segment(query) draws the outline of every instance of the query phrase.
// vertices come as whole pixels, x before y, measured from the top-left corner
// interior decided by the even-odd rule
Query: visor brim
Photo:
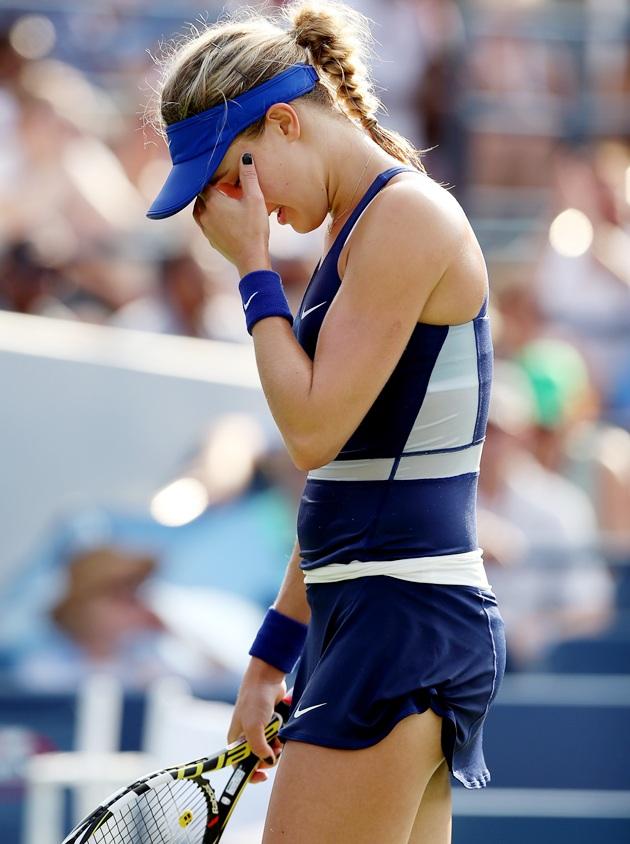
[[[229,144],[219,144],[214,150],[212,155],[205,154],[173,165],[163,186],[158,195],[151,205],[145,216],[151,219],[164,219],[177,213],[189,205],[204,188],[212,178],[224,156]]]

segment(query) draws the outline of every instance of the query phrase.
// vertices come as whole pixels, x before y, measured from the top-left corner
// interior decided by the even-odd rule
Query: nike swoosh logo
[[[303,310],[301,316],[302,319],[307,315],[318,308],[325,304],[326,304],[327,300],[325,300],[317,305],[312,307],[307,310]]]
[[[328,704],[326,702],[301,709],[300,710],[299,705],[296,709],[294,713],[294,717],[297,718],[310,711],[321,707]]]
[[[256,295],[261,291],[257,291],[253,293],[248,300],[244,305],[244,310],[246,311],[250,303],[254,297]]]

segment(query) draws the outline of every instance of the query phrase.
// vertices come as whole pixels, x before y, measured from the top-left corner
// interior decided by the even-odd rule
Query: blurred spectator
[[[47,239],[49,235],[55,236],[55,232],[40,231],[34,240],[8,242],[4,254],[0,253],[0,309],[26,314],[99,323],[105,321],[116,301],[116,280],[123,277],[128,287],[132,285],[132,270],[120,259],[101,257],[94,244],[90,257],[71,256],[56,251]]]
[[[46,578],[54,590],[26,615],[15,607],[5,608],[0,639],[3,682],[24,690],[68,691],[89,674],[106,672],[116,677],[129,689],[142,689],[159,676],[174,674],[184,677],[200,692],[217,691],[235,693],[240,670],[244,667],[248,638],[255,634],[262,613],[254,605],[217,590],[173,587],[157,578],[158,562],[155,558],[110,545],[93,547],[70,556],[56,578]]]
[[[121,639],[125,638],[127,631],[161,629],[160,621],[138,600],[138,589],[155,568],[155,562],[150,558],[130,558],[111,549],[97,549],[74,557],[69,564],[67,586],[65,593],[52,609],[50,614],[57,627],[72,639],[81,645],[87,656],[96,660],[107,659],[117,650]]]
[[[265,432],[256,421],[245,415],[229,414],[214,423],[198,450],[184,459],[178,475],[154,494],[148,514],[101,510],[80,512],[65,520],[6,588],[0,599],[0,672],[6,681],[28,688],[68,689],[84,673],[97,668],[113,672],[129,687],[143,688],[150,679],[164,673],[182,674],[200,691],[220,687],[232,693],[263,611],[275,597],[294,541],[297,505],[304,483],[304,474],[294,468],[276,431]]]
[[[410,5],[415,7],[427,60],[416,94],[414,106],[423,130],[422,145],[432,150],[427,157],[428,171],[436,181],[451,184],[459,190],[463,188],[466,175],[467,147],[467,136],[462,116],[462,86],[460,76],[465,66],[466,33],[462,11],[454,0],[411,0]]]
[[[54,268],[45,266],[35,253],[33,245],[26,242],[13,242],[6,253],[0,257],[0,308],[20,313],[54,316],[73,317],[72,311],[64,306],[57,294],[62,280]]]
[[[529,442],[533,454],[544,467],[560,474],[582,489],[592,504],[597,518],[599,538],[603,550],[615,562],[630,564],[630,433],[600,419],[600,403],[583,358],[573,346],[563,341],[551,339],[539,339],[524,346],[517,359],[527,378],[533,394],[534,419]]]
[[[75,680],[81,671],[94,666],[108,670],[136,683],[151,670],[148,649],[141,648],[142,652],[138,660],[137,644],[145,635],[161,629],[160,621],[143,603],[138,594],[139,588],[156,567],[152,558],[131,557],[114,549],[97,548],[71,558],[68,567],[66,588],[63,594],[50,610],[50,619],[54,626],[48,633],[45,644],[22,663],[19,670],[22,680],[28,683],[29,677],[36,683],[44,671],[55,675],[55,682]],[[65,638],[55,648],[52,641],[60,634]]]
[[[542,315],[531,279],[529,265],[510,273],[498,270],[491,275],[492,290],[491,303],[493,310],[491,315],[495,356],[500,359],[510,359],[517,355],[525,344],[541,336],[546,336],[548,330]]]
[[[627,517],[630,512],[630,433],[600,419],[600,401],[582,357],[575,347],[560,340],[542,339],[528,343],[522,350],[517,360],[527,377],[533,392],[535,421],[530,442],[534,455],[545,467],[563,474],[583,489],[595,506],[601,531],[609,535],[616,534],[630,542],[630,524]]]
[[[158,267],[158,284],[155,293],[139,297],[118,309],[109,320],[109,324],[120,327],[163,333],[210,338],[215,337],[212,327],[212,302],[211,281],[203,272],[197,262],[187,252],[163,258]]]
[[[495,590],[506,624],[511,669],[522,669],[532,666],[550,646],[563,639],[598,632],[610,621],[614,598],[614,583],[597,549],[598,538],[595,514],[585,493],[568,480],[544,467],[527,448],[534,423],[533,397],[526,378],[516,365],[499,361],[497,365],[479,483],[479,545],[484,548],[489,580]]]
[[[582,357],[574,346],[564,341],[551,338],[531,340],[522,347],[514,359],[526,375],[533,399],[532,410],[532,425],[530,433],[529,444],[534,456],[546,468],[563,474],[567,457],[565,450],[566,441],[577,424],[595,417],[598,411],[597,397],[590,383],[589,373]],[[586,491],[594,497],[592,487]]]
[[[1,640],[5,680],[22,688],[69,690],[89,671],[104,670],[111,672],[131,687],[141,687],[156,674],[155,653],[151,653],[150,640],[161,628],[159,621],[140,599],[138,589],[155,569],[154,559],[129,554],[113,547],[95,548],[71,555],[46,603],[34,612],[19,616],[10,607],[5,607]]]

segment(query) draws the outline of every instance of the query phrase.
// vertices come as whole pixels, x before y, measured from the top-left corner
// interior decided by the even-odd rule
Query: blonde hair
[[[244,8],[201,30],[193,26],[192,34],[181,41],[170,45],[160,63],[162,71],[156,113],[149,119],[162,131],[165,126],[194,115],[235,97],[271,78],[296,63],[309,63],[317,69],[320,79],[312,91],[298,98],[342,115],[363,127],[380,147],[392,156],[426,173],[421,157],[423,153],[397,132],[380,126],[376,115],[381,105],[366,65],[372,41],[368,19],[357,11],[336,0],[295,0],[265,16],[255,9]],[[246,136],[257,137],[265,130],[264,117],[244,131]]]

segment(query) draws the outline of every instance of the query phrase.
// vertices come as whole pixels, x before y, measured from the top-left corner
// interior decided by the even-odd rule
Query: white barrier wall
[[[145,333],[0,311],[0,536],[0,585],[38,540],[54,516],[85,504],[144,507],[153,493],[171,478],[198,446],[215,417],[228,412],[251,412],[267,426],[274,426],[261,389],[252,346]]]

